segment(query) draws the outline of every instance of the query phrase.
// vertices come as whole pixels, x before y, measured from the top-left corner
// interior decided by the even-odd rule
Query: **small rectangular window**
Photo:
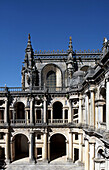
[[[37,148],[37,159],[42,158],[42,148]]]
[[[37,139],[41,139],[41,134],[38,134],[37,137]]]
[[[78,140],[78,134],[75,134],[75,140]]]

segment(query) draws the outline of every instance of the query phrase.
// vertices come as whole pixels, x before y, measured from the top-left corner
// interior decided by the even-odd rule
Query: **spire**
[[[70,35],[69,42],[69,47],[68,52],[73,52],[72,41],[72,37]]]
[[[30,38],[31,40],[30,32],[28,35],[28,41],[26,51],[30,51],[33,50],[32,47],[31,42]]]

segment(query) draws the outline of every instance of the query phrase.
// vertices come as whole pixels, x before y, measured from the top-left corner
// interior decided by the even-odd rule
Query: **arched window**
[[[47,79],[47,87],[56,87],[56,73],[53,71],[49,71],[47,74],[46,81]]]

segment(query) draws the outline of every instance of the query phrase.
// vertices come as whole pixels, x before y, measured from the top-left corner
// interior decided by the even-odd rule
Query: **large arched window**
[[[47,82],[47,87],[56,87],[56,73],[53,71],[49,71],[47,74],[46,80]]]

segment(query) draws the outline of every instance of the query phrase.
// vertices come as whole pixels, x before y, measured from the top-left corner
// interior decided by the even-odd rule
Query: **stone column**
[[[51,124],[53,121],[53,109],[51,109]]]
[[[65,122],[65,109],[63,107],[63,114],[62,112],[63,116],[62,114],[63,122],[64,124]]]
[[[85,170],[89,170],[89,143],[87,139],[85,139]]]
[[[82,96],[80,94],[79,99],[79,123],[82,123]]]
[[[48,142],[48,162],[50,162],[50,139]]]
[[[34,124],[34,101],[33,97],[30,101],[30,123],[33,124]]]
[[[6,162],[7,164],[10,163],[10,143],[9,132],[6,132],[6,146],[5,147],[6,151],[5,149],[6,158]]]
[[[8,122],[8,115],[9,117],[8,112],[8,99],[5,100],[5,105],[4,118],[4,123],[7,124]]]
[[[91,108],[90,121],[90,126],[94,127],[95,125],[95,97],[94,88],[90,88],[91,104]]]
[[[98,115],[98,104],[96,102],[95,109],[95,124],[96,130],[98,127],[98,120],[99,122]]]
[[[69,158],[69,149],[68,144],[68,140],[66,140],[66,151],[67,161]]]
[[[72,132],[69,132],[69,159],[68,160],[72,162],[73,160],[73,137]]]
[[[109,130],[109,74],[106,78],[106,126],[108,132]]]
[[[87,125],[89,125],[89,97],[87,93],[86,92],[85,101],[85,118],[86,116],[85,120]]]
[[[90,170],[95,170],[95,164],[94,160],[95,156],[95,143],[89,143],[90,145]]]
[[[103,104],[102,103],[98,103],[98,121],[99,125],[98,123],[98,128],[100,128],[100,123],[103,122]]]
[[[71,123],[72,121],[72,107],[70,99],[68,102],[69,107],[68,114],[68,122]]]
[[[47,161],[47,131],[45,131],[44,134],[44,138],[43,151],[43,155],[42,158],[43,156],[43,161]]]
[[[44,99],[44,123],[46,123],[47,119],[46,121],[47,117],[46,119],[47,116],[46,115],[47,105],[46,107],[47,103],[46,105],[47,100],[45,96]]]
[[[30,139],[29,152],[29,161],[32,163],[34,163],[34,132],[32,131],[30,131]]]
[[[83,156],[82,143],[82,134],[79,134],[79,161],[83,162],[81,161],[83,161]]]

